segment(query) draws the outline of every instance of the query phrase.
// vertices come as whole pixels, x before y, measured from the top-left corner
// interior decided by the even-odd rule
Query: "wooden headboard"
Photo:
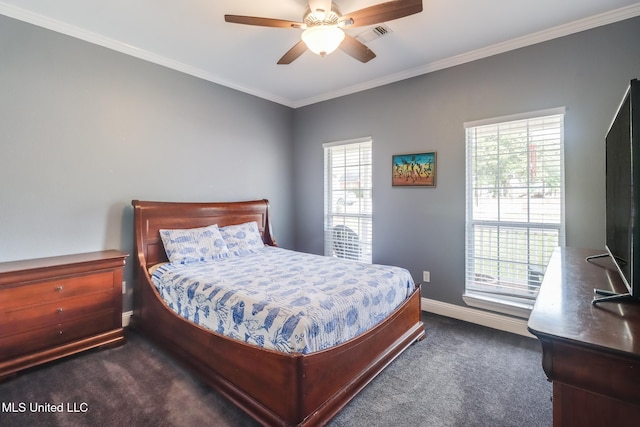
[[[140,267],[144,269],[157,263],[168,261],[159,233],[159,229],[183,229],[201,227],[216,224],[220,227],[248,222],[256,220],[265,245],[277,246],[272,234],[269,218],[269,203],[267,199],[252,201],[234,202],[196,203],[172,202],[158,202],[133,200],[135,239],[137,258]]]

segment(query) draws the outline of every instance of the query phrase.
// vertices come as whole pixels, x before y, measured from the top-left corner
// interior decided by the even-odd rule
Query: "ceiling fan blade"
[[[355,38],[345,33],[345,38],[339,47],[346,53],[356,59],[364,63],[365,63],[376,57],[375,53],[362,43]]]
[[[305,43],[301,39],[297,44],[292,47],[289,51],[285,53],[282,57],[276,64],[284,65],[289,64],[303,54],[308,49]]]
[[[359,27],[376,24],[397,19],[421,12],[423,9],[422,0],[394,0],[368,7],[346,14],[341,17],[341,21],[345,22],[348,28]]]
[[[225,20],[226,22],[250,25],[267,27],[288,28],[304,28],[305,26],[303,23],[299,22],[267,18],[246,16],[234,15],[225,15]]]

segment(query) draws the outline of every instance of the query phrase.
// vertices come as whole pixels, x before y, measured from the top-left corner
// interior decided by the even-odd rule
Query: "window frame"
[[[373,141],[370,136],[342,141],[323,143],[324,173],[324,256],[333,256],[372,264],[373,208]],[[342,159],[344,163],[339,163],[334,156],[338,148],[345,148],[349,146],[358,149],[358,159],[356,163],[350,162],[346,158]],[[334,172],[339,170],[344,167],[342,180],[337,184]],[[357,180],[346,178],[357,170]],[[347,226],[347,230],[336,231],[340,225]],[[344,193],[341,197],[335,198],[336,193]],[[367,157],[367,161],[363,161],[363,155]],[[336,190],[336,185],[343,187]],[[360,152],[364,146],[365,153]]]
[[[464,123],[465,133],[465,152],[466,156],[465,171],[466,175],[465,190],[465,205],[466,209],[465,226],[465,288],[463,299],[467,305],[523,318],[528,318],[539,289],[539,281],[533,297],[503,296],[496,290],[509,287],[499,280],[495,292],[489,291],[489,285],[484,289],[477,279],[472,281],[471,276],[476,277],[477,271],[472,264],[476,263],[477,253],[473,247],[475,243],[473,233],[482,226],[494,228],[499,243],[504,237],[503,227],[512,227],[511,230],[525,231],[527,242],[524,246],[528,255],[531,251],[530,230],[557,230],[557,245],[565,246],[565,192],[564,151],[564,133],[565,107],[555,108]],[[474,209],[474,191],[478,190],[473,181],[471,138],[469,132],[485,126],[503,126],[523,121],[527,122],[526,128],[527,144],[531,144],[531,134],[528,127],[531,122],[545,118],[559,116],[560,123],[558,127],[559,163],[559,223],[544,221],[531,221],[531,191],[536,189],[532,181],[528,180],[526,185],[519,187],[527,193],[527,221],[510,221],[502,219],[481,220],[472,216]],[[527,263],[528,274],[535,273],[540,280],[545,271],[532,270],[529,257]],[[495,154],[495,161],[499,172],[496,176],[501,177],[500,154]],[[492,261],[505,262],[505,256],[497,255]],[[528,158],[527,163],[527,175],[532,167]],[[500,191],[502,186],[498,185],[493,189]],[[497,205],[502,202],[499,195]],[[501,132],[496,131],[496,139]]]

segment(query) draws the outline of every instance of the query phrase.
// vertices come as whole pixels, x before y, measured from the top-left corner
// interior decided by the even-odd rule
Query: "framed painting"
[[[424,153],[394,155],[392,157],[392,186],[398,186],[436,187],[436,152],[426,152]]]

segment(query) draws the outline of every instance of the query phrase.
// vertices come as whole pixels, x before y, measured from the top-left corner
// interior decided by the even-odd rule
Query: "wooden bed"
[[[371,330],[336,347],[309,354],[287,354],[262,348],[235,340],[203,328],[177,315],[163,301],[151,281],[147,268],[167,260],[158,229],[184,229],[216,224],[223,226],[253,221],[257,222],[265,244],[276,246],[269,221],[269,204],[267,200],[224,203],[188,203],[154,202],[133,200],[134,209],[137,281],[134,296],[133,327],[154,341],[193,371],[203,380],[264,425],[301,426],[321,425],[326,423],[378,374],[413,342],[423,339],[425,334],[421,316],[419,286],[409,298],[384,321]]]

